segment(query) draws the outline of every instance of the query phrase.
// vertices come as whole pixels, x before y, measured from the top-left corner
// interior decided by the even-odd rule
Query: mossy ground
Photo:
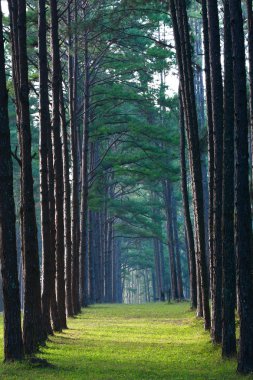
[[[113,380],[124,379],[128,380],[143,379],[171,379],[204,380],[211,379],[215,380],[238,379],[243,378],[236,374],[236,360],[227,361],[221,360],[220,347],[214,347],[210,341],[209,334],[203,330],[202,321],[196,319],[193,313],[189,311],[189,304],[185,303],[169,305],[156,303],[158,304],[132,305],[97,305],[84,310],[82,315],[68,321],[69,329],[51,338],[37,356],[47,361],[52,366],[46,367],[38,363],[30,364],[26,362],[15,364],[0,364],[0,379],[20,379],[24,380],[51,379]],[[2,327],[0,337],[0,361],[3,361],[2,340]]]

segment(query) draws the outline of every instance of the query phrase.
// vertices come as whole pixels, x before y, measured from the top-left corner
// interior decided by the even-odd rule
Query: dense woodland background
[[[0,12],[0,243],[3,294],[0,298],[0,310],[5,309],[5,360],[15,360],[34,353],[47,336],[67,327],[67,318],[80,313],[82,308],[95,303],[136,303],[189,300],[198,317],[203,317],[205,329],[210,330],[213,344],[222,344],[222,356],[233,357],[238,349],[238,370],[243,373],[253,372],[253,335],[252,222],[251,218],[252,192],[253,60],[253,16],[251,0],[154,1],[74,0],[10,0],[1,2],[4,13]],[[237,348],[235,331],[237,314],[239,319],[240,340]],[[21,308],[24,314],[21,330]]]

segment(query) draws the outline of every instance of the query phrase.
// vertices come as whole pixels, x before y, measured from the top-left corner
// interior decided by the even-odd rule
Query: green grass
[[[236,374],[236,361],[222,361],[219,347],[214,347],[210,341],[209,334],[203,330],[202,321],[196,319],[193,313],[189,311],[189,305],[186,303],[170,305],[156,303],[158,304],[134,305],[105,305],[93,306],[87,309],[77,318],[68,320],[69,329],[51,338],[46,347],[42,349],[38,357],[46,359],[53,367],[44,368],[27,362],[15,364],[0,364],[0,379],[20,379],[24,380],[51,379],[113,380],[124,379],[128,380],[143,379],[189,379],[196,380],[241,379],[242,377]],[[1,327],[0,340],[0,362],[3,358],[2,345],[2,329]]]

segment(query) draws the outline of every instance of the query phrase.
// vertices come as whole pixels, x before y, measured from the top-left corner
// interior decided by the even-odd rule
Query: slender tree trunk
[[[166,211],[167,234],[169,251],[170,261],[171,286],[172,297],[174,300],[178,299],[177,277],[176,266],[175,250],[174,243],[174,239],[172,217],[172,194],[171,185],[169,181],[165,181],[164,184],[164,196]]]
[[[68,137],[67,124],[64,103],[62,84],[61,83],[60,96],[61,125],[62,137],[62,144],[63,166],[63,172],[64,194],[64,233],[65,255],[65,264],[66,298],[66,307],[68,316],[73,316],[74,314],[73,310],[72,295],[72,259],[71,254],[72,250],[71,245],[71,198],[70,200],[71,191],[69,173],[70,169],[69,156],[68,141]]]
[[[233,64],[232,39],[230,25],[229,2],[226,0],[224,2],[224,119],[223,160],[223,198],[222,243],[223,277],[222,328],[222,355],[225,357],[230,357],[236,354],[235,316],[236,296],[235,261],[234,232],[234,165],[231,163],[234,163],[234,102],[233,79]]]
[[[47,160],[48,154],[48,134],[51,129],[49,107],[48,84],[47,50],[47,35],[46,12],[46,4],[45,0],[39,0],[39,17],[38,21],[39,29],[38,35],[39,47],[39,91],[40,97],[39,101],[40,123],[40,177],[41,199],[41,223],[42,245],[42,265],[43,269],[42,274],[42,313],[44,329],[46,334],[53,334],[50,318],[51,289],[54,285],[52,273],[52,259],[50,235],[50,215],[49,202],[48,179],[48,164]]]
[[[222,324],[221,320],[222,314],[222,240],[221,232],[222,204],[222,158],[223,136],[223,92],[221,68],[219,22],[217,1],[211,0],[207,0],[209,35],[210,59],[211,86],[212,102],[213,138],[214,136],[214,169],[213,220],[213,234],[213,250],[212,283],[211,295],[212,301],[212,338],[214,343],[220,343],[222,338]]]
[[[54,183],[54,172],[53,161],[52,138],[52,125],[48,132],[48,176],[49,201],[50,213],[50,234],[51,254],[52,258],[51,259],[52,281],[51,296],[51,304],[50,306],[52,323],[54,331],[60,332],[62,331],[58,309],[56,297],[56,240],[55,217],[55,206]]]
[[[38,344],[45,338],[42,327],[41,300],[40,273],[38,248],[37,231],[33,185],[31,146],[30,112],[29,103],[28,66],[27,58],[26,31],[26,0],[19,0],[17,5],[18,13],[17,26],[14,31],[18,31],[18,55],[19,59],[17,64],[19,69],[19,74],[18,101],[20,108],[19,132],[20,136],[21,168],[21,193],[22,215],[22,239],[24,272],[24,283],[25,287],[24,296],[24,309],[23,332],[24,346],[26,354],[31,354],[38,348]]]
[[[204,219],[203,198],[202,177],[200,153],[198,134],[198,125],[194,90],[193,75],[191,56],[191,50],[188,21],[186,9],[186,5],[184,0],[176,1],[176,9],[174,0],[170,0],[171,12],[176,48],[180,77],[181,86],[183,97],[184,109],[186,113],[186,125],[189,153],[189,157],[192,181],[193,199],[195,218],[195,227],[197,239],[197,256],[199,265],[202,299],[205,323],[205,329],[210,329],[209,291],[205,251],[205,226]]]
[[[177,276],[177,281],[178,295],[180,300],[184,299],[183,287],[182,278],[182,273],[181,262],[179,244],[178,232],[177,217],[177,208],[176,201],[173,196],[172,214],[173,212],[173,226],[174,234],[175,250],[176,256]]]
[[[96,301],[96,290],[95,265],[95,255],[96,255],[94,243],[95,243],[95,236],[93,228],[94,224],[93,222],[94,218],[94,214],[90,209],[88,213],[89,217],[89,233],[88,237],[89,247],[89,299],[91,304],[94,304]]]
[[[89,67],[88,46],[87,35],[85,35],[85,83],[84,85],[85,89],[83,130],[82,157],[82,171],[81,178],[82,182],[81,187],[81,208],[80,231],[80,246],[81,268],[81,288],[82,306],[88,307],[88,290],[89,276],[88,253],[88,233],[87,229],[88,225],[88,160],[89,142],[90,102],[90,79],[89,74],[90,70]]]
[[[246,81],[245,52],[244,42],[243,20],[240,0],[229,0],[234,62],[233,69],[234,75],[235,129],[235,240],[235,244],[237,263],[238,288],[239,296],[240,330],[240,347],[238,359],[238,371],[244,373],[253,372],[253,327],[252,322],[253,318],[252,275],[252,269],[251,259],[252,253],[251,232],[251,216],[249,187],[248,138],[247,98]]]
[[[78,159],[77,120],[76,114],[77,96],[77,39],[76,32],[75,30],[74,47],[74,56],[72,56],[72,37],[70,34],[69,41],[68,61],[69,77],[69,109],[70,121],[71,143],[72,176],[72,197],[71,201],[72,203],[71,228],[72,250],[71,254],[72,258],[72,298],[74,315],[75,314],[79,313],[81,309],[80,304],[80,299],[79,290],[80,284],[79,279],[80,275],[79,266],[79,252],[80,232],[79,228],[80,224],[79,215],[79,183]],[[74,21],[77,22],[77,5],[75,1],[74,6]],[[69,6],[68,20],[70,29],[71,26],[71,17],[70,8]]]
[[[50,0],[51,20],[51,37],[52,59],[52,119],[53,135],[54,157],[55,196],[55,208],[56,250],[56,282],[57,302],[61,328],[67,328],[65,299],[65,287],[64,258],[64,194],[63,171],[62,143],[60,133],[60,102],[61,80],[61,69],[59,45],[58,18],[57,0]]]
[[[181,168],[181,185],[183,200],[183,204],[185,223],[189,255],[189,261],[190,283],[191,305],[192,308],[197,308],[197,289],[196,266],[196,262],[194,242],[194,236],[193,232],[191,219],[190,214],[189,202],[187,182],[187,173],[185,153],[185,132],[184,117],[182,100],[180,91],[180,146]]]
[[[3,300],[4,306],[4,360],[7,361],[19,360],[23,358],[23,347],[21,325],[21,314],[17,262],[16,231],[16,225],[13,185],[13,169],[12,164],[10,135],[8,111],[8,94],[6,86],[5,65],[4,44],[2,18],[1,1],[0,3],[0,142],[0,216],[0,254],[2,281]]]
[[[210,273],[210,288],[214,287],[213,286],[212,270],[213,264],[213,222],[214,198],[213,194],[214,190],[214,147],[213,130],[212,107],[211,84],[210,61],[209,37],[208,28],[207,4],[206,0],[202,0],[202,8],[203,30],[204,51],[205,61],[206,92],[207,111],[208,125],[208,141],[209,181],[208,188],[209,186],[209,213],[208,217],[209,247]]]
[[[251,155],[250,159],[251,163],[251,192],[253,193],[253,156],[252,158],[253,152],[253,148],[252,150],[253,144],[253,15],[252,4],[252,0],[247,0],[248,25],[248,46],[249,64],[249,68],[250,90],[250,124],[251,146]],[[253,195],[252,193],[251,195],[251,199]]]

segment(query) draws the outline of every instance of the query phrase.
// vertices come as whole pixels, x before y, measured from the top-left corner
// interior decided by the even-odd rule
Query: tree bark
[[[199,269],[205,325],[205,329],[210,329],[209,291],[205,251],[205,229],[203,203],[203,196],[202,177],[200,153],[198,134],[198,127],[194,89],[192,64],[191,59],[191,49],[189,33],[189,28],[186,9],[186,5],[184,0],[176,1],[176,9],[174,0],[170,0],[171,12],[176,47],[177,57],[179,68],[180,79],[183,96],[184,109],[186,113],[186,126],[189,151],[189,158],[191,171],[194,211],[195,215],[194,220],[197,239],[197,256]]]
[[[196,262],[194,242],[194,237],[190,213],[188,192],[187,181],[187,173],[185,153],[185,129],[184,118],[183,105],[181,95],[182,97],[181,91],[179,95],[180,105],[180,147],[181,169],[181,185],[183,201],[184,218],[185,220],[186,236],[188,245],[189,257],[190,287],[191,303],[191,307],[195,309],[197,308],[197,289],[196,266]]]
[[[61,328],[67,328],[65,299],[65,284],[64,261],[64,213],[63,209],[64,203],[63,165],[62,148],[62,143],[60,133],[60,102],[61,80],[61,69],[59,45],[58,16],[57,0],[50,0],[51,20],[51,35],[52,57],[52,118],[53,136],[54,158],[55,199],[55,221],[56,237],[55,241],[56,245],[56,282],[57,302]]]
[[[18,120],[21,160],[21,201],[22,235],[22,244],[24,276],[24,308],[23,331],[24,348],[26,354],[31,354],[37,349],[40,342],[45,339],[42,326],[41,299],[40,274],[37,233],[33,185],[31,143],[30,114],[29,101],[29,91],[28,74],[26,20],[26,0],[10,1],[10,7],[13,17],[13,28],[12,37],[16,32],[18,35],[13,42],[18,41],[18,48],[15,54],[18,59],[15,64],[18,75],[17,81],[18,87],[17,93],[18,97]],[[13,14],[16,10],[18,14]],[[15,50],[17,46],[13,46]]]
[[[85,64],[84,103],[83,135],[82,150],[81,187],[81,195],[80,238],[80,251],[79,251],[81,259],[81,300],[82,306],[87,307],[89,302],[88,297],[89,270],[88,247],[88,177],[88,162],[89,140],[90,107],[90,74],[88,50],[87,32],[85,32]]]
[[[50,233],[50,213],[49,202],[48,179],[48,164],[47,160],[48,154],[48,134],[51,129],[49,107],[48,82],[47,49],[47,35],[46,12],[46,4],[45,0],[39,0],[39,14],[38,25],[39,29],[38,33],[39,51],[39,96],[40,132],[40,178],[41,200],[41,224],[42,246],[42,313],[44,329],[46,334],[53,334],[50,317],[51,290],[54,285],[52,270],[52,259]]]
[[[8,111],[8,94],[6,85],[5,60],[1,2],[0,5],[0,142],[1,140],[0,149],[0,256],[1,264],[2,284],[4,311],[4,360],[7,361],[19,360],[23,358],[23,347],[21,325],[21,314],[17,262],[16,231],[16,225],[13,185],[13,168],[12,164],[10,135]]]
[[[223,293],[222,306],[222,353],[223,357],[230,357],[236,354],[235,316],[236,296],[235,261],[234,232],[234,141],[234,101],[233,78],[233,64],[232,39],[230,25],[229,2],[226,0],[224,2],[224,128],[223,151],[223,190],[222,244]]]
[[[71,143],[72,178],[72,192],[71,207],[72,211],[71,218],[71,228],[72,250],[71,254],[72,258],[72,298],[74,315],[81,311],[79,289],[80,285],[79,276],[80,278],[79,261],[79,252],[80,232],[79,228],[80,224],[79,209],[79,182],[78,159],[77,121],[76,113],[77,111],[77,38],[75,30],[74,45],[74,56],[72,56],[72,36],[69,37],[68,65],[69,73],[69,109],[70,121]],[[77,5],[75,0],[74,5],[74,22],[77,23]],[[71,26],[71,19],[70,6],[68,15],[69,21],[69,29]]]
[[[252,254],[251,229],[251,214],[249,189],[248,134],[247,99],[246,78],[245,55],[242,9],[240,0],[229,0],[234,64],[233,63],[235,122],[235,243],[237,266],[238,287],[240,322],[240,347],[238,359],[238,371],[244,373],[253,372],[253,327],[252,322],[253,318],[252,277],[252,269],[251,258]]]
[[[179,239],[178,234],[177,207],[176,200],[173,196],[172,212],[173,216],[173,220],[174,240],[176,257],[177,277],[177,281],[178,295],[180,300],[183,300],[184,298],[183,288],[182,275],[181,260],[180,256]]]
[[[173,229],[173,225],[172,220],[173,222],[172,213],[172,194],[171,185],[168,181],[164,181],[163,188],[164,186],[164,196],[166,212],[167,235],[168,241],[169,252],[170,260],[170,264],[171,286],[171,293],[172,299],[177,300],[179,296],[178,294],[177,281],[176,262],[175,253],[174,238]]]
[[[60,96],[60,104],[61,120],[62,142],[63,169],[64,198],[64,239],[65,251],[65,271],[66,293],[66,308],[68,316],[73,316],[72,287],[72,259],[71,254],[72,250],[71,233],[71,199],[70,174],[69,152],[68,143],[68,136],[66,116],[63,92],[62,85],[61,83]]]
[[[209,35],[210,63],[211,84],[212,106],[213,134],[214,140],[214,179],[213,208],[213,231],[209,232],[213,234],[213,248],[212,283],[211,293],[212,303],[212,328],[211,335],[214,343],[221,343],[222,335],[222,324],[221,320],[222,314],[222,241],[221,233],[222,203],[222,161],[223,139],[223,92],[221,68],[219,22],[217,1],[207,0]]]

